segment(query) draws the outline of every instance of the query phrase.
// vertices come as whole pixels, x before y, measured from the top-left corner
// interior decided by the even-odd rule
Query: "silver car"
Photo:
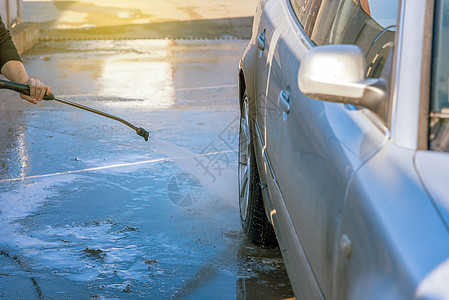
[[[239,65],[239,87],[241,115],[239,153],[239,185],[242,228],[252,241],[263,246],[279,244],[295,295],[299,299],[449,299],[449,101],[448,96],[449,74],[449,0],[260,0],[255,15],[252,38]]]

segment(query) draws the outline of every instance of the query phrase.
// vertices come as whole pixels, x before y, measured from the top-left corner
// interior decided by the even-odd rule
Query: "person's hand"
[[[27,84],[30,88],[30,96],[29,96],[22,94],[20,96],[21,98],[26,100],[34,104],[37,104],[37,102],[42,100],[45,95],[49,95],[51,92],[51,87],[47,86],[41,82],[37,79],[33,78],[29,78],[24,84]]]

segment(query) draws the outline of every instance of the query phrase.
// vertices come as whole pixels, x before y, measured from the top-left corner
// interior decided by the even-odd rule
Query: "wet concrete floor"
[[[247,299],[260,298],[277,299],[293,296],[278,249],[260,249],[247,242],[241,231],[238,212],[237,169],[238,116],[237,73],[238,62],[248,40],[126,40],[42,42],[22,58],[29,72],[52,86],[55,95],[116,115],[150,131],[150,141],[146,142],[129,128],[118,122],[55,102],[43,102],[34,106],[20,99],[14,92],[0,91],[0,251],[0,297],[30,299],[188,298]]]

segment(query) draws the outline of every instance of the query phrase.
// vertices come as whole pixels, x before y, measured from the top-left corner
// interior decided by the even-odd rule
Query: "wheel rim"
[[[245,97],[244,102],[243,109],[240,120],[239,141],[239,162],[238,166],[239,188],[240,216],[241,215],[242,220],[246,220],[249,202],[250,180],[250,174],[251,168],[250,157],[251,153],[250,142],[250,132],[248,108],[248,102]]]

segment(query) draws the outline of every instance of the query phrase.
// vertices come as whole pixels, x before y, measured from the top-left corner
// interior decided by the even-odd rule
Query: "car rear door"
[[[267,101],[268,84],[271,70],[271,57],[272,51],[271,46],[277,35],[275,32],[277,29],[276,1],[262,1],[262,6],[258,6],[262,9],[256,32],[256,45],[259,52],[256,59],[255,70],[255,105],[256,133],[259,133],[258,137],[261,144],[260,150],[265,146],[265,133],[266,118],[265,113],[267,109],[272,110],[272,106]]]
[[[272,215],[272,219],[275,224],[276,233],[289,273],[290,280],[298,282],[297,286],[301,286],[300,290],[295,288],[295,296],[306,299],[316,299],[320,297],[319,289],[304,254],[298,252],[300,248],[299,243],[291,241],[296,239],[297,235],[291,233],[293,229],[288,222],[289,217],[281,207],[285,207],[274,172],[273,163],[278,162],[275,158],[277,151],[276,141],[279,137],[274,122],[279,112],[278,97],[281,86],[283,74],[280,56],[281,52],[277,49],[279,41],[289,29],[290,25],[287,19],[283,18],[285,6],[285,0],[268,0],[264,6],[257,31],[257,42],[259,49],[259,54],[257,58],[255,77],[256,103],[256,134],[261,142],[260,148],[263,159],[263,165],[258,167],[262,175],[262,184],[266,184],[268,188],[263,190],[269,193],[269,198],[277,203],[275,211],[279,212]],[[297,61],[293,60],[292,63],[297,65]]]
[[[300,266],[297,262],[306,261],[311,270],[317,288],[323,297],[332,299],[336,262],[340,244],[339,230],[347,185],[354,171],[379,149],[388,138],[386,129],[379,118],[366,110],[360,109],[353,106],[320,101],[306,97],[298,90],[298,71],[301,60],[310,48],[316,46],[310,37],[330,41],[331,31],[336,29],[336,19],[343,28],[355,29],[347,26],[355,15],[360,14],[362,20],[356,19],[361,24],[366,24],[370,17],[362,8],[360,2],[349,0],[311,0],[306,2],[281,0],[278,20],[289,25],[276,41],[271,43],[272,53],[272,68],[277,67],[280,72],[271,71],[268,84],[267,103],[273,103],[273,110],[266,109],[266,146],[274,179],[268,183],[274,200],[277,218],[273,218],[282,232],[279,234],[285,241],[290,263],[286,262],[289,274],[298,272]],[[301,274],[293,274],[293,278],[298,281]],[[313,31],[314,26],[320,26],[321,31]]]

